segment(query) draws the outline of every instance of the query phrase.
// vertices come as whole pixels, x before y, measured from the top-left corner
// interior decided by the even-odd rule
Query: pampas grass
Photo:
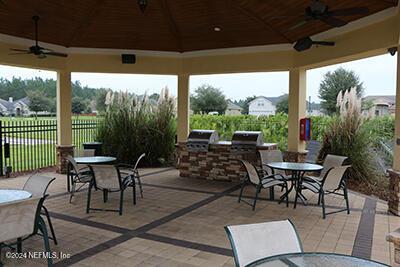
[[[128,163],[132,164],[142,153],[146,153],[145,162],[149,166],[157,166],[170,161],[174,151],[175,133],[175,100],[170,96],[167,88],[163,89],[157,105],[151,105],[146,95],[140,98],[130,95],[126,92],[109,92],[106,98],[107,109],[102,120],[99,124],[97,134],[97,140],[103,143],[103,150],[105,154],[116,156],[120,163]]]

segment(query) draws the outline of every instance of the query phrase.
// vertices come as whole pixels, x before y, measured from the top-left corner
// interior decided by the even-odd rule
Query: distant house
[[[380,116],[391,115],[395,113],[396,99],[395,95],[374,95],[370,96],[366,96],[363,100],[364,103],[371,103],[371,107],[367,110],[363,110],[365,115],[374,116]]]
[[[28,116],[32,114],[34,113],[30,111],[29,107],[30,101],[28,97],[25,97],[15,101],[14,102],[12,97],[10,97],[8,101],[3,99],[0,99],[0,114],[3,116]]]
[[[261,116],[266,115],[264,116],[273,115],[276,113],[276,105],[287,96],[286,94],[281,96],[275,97],[268,97],[260,96],[254,99],[253,101],[249,102],[249,115]]]
[[[227,103],[227,108],[225,112],[226,115],[233,115],[231,116],[241,115],[241,111],[244,109],[239,106],[235,104],[228,100]]]

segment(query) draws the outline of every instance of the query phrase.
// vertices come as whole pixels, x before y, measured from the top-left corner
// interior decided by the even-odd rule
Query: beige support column
[[[72,121],[71,117],[72,115],[71,108],[72,96],[71,77],[71,73],[66,71],[59,71],[57,74],[57,171],[61,173],[65,173],[67,169],[67,163],[65,157],[73,154],[72,137]]]
[[[400,54],[400,49],[397,53],[397,68],[396,91],[396,100],[395,123],[395,139],[394,150],[393,165],[393,169],[388,170],[390,178],[389,191],[390,192],[389,197],[388,205],[389,207],[389,211],[397,215],[400,215]],[[400,256],[397,257],[400,258]]]
[[[189,131],[189,80],[190,76],[186,74],[178,75],[178,99],[177,114],[178,119],[177,128],[177,137],[178,143],[185,142],[187,138]]]
[[[305,142],[300,140],[300,119],[306,116],[306,69],[295,68],[290,70],[289,77],[289,95],[288,104],[289,108],[288,117],[288,150],[286,154],[286,160],[295,162],[304,161],[307,152],[305,150]]]

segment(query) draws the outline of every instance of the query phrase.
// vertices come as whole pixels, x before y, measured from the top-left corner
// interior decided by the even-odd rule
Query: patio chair
[[[321,149],[321,144],[319,141],[313,140],[309,140],[311,141],[307,142],[307,152],[308,150],[307,156],[305,160],[306,163],[316,163],[318,159],[319,153]]]
[[[119,215],[122,215],[123,207],[124,190],[131,186],[133,190],[133,204],[136,205],[136,191],[135,184],[136,183],[132,182],[131,176],[127,176],[122,178],[118,166],[106,165],[90,165],[93,175],[93,179],[90,183],[88,191],[87,208],[86,212],[89,213],[89,210],[104,210],[90,207],[91,197],[91,191],[93,187],[94,187],[103,191],[103,199],[106,204],[108,197],[108,193],[115,192],[120,192],[119,210],[105,210],[108,211],[115,211],[119,212]]]
[[[345,161],[347,158],[348,157],[329,154],[324,158],[323,168],[319,175],[320,176],[304,176],[302,180],[315,181],[321,182],[325,176],[329,169],[330,169],[333,167],[335,167],[342,166]]]
[[[34,175],[29,177],[25,184],[24,183],[23,189],[31,193],[33,197],[42,197],[44,202],[44,200],[50,195],[46,193],[49,186],[49,185],[57,178],[39,175]],[[41,214],[46,216],[48,222],[52,237],[49,239],[52,239],[55,244],[56,245],[57,245],[57,241],[54,229],[51,220],[49,213],[47,209],[43,204],[42,207]]]
[[[71,180],[67,182],[71,184],[70,197],[69,202],[71,203],[73,197],[75,193],[79,191],[84,185],[89,183],[92,179],[93,177],[91,169],[87,166],[79,166],[76,162],[73,157],[67,155],[66,159],[69,163],[72,168],[67,175],[67,179]],[[82,184],[77,188],[76,189],[77,184]]]
[[[275,174],[265,176],[261,175],[255,166],[249,162],[241,159],[241,162],[245,168],[246,172],[246,176],[242,183],[238,201],[240,203],[241,201],[252,206],[252,210],[254,211],[259,194],[262,188],[272,188],[277,185],[281,186],[286,189],[286,193],[288,192],[288,188],[286,180]],[[242,196],[244,188],[247,184],[253,184],[256,188],[256,192],[254,200],[252,204],[246,201],[242,200]],[[288,201],[288,196],[286,196],[286,205],[288,206],[289,202]]]
[[[344,180],[344,175],[347,169],[352,166],[348,165],[343,166],[339,166],[333,167],[326,171],[324,177],[321,181],[311,180],[306,180],[302,181],[301,186],[297,191],[294,205],[296,206],[297,202],[297,197],[300,190],[307,189],[317,194],[318,194],[318,205],[322,205],[323,220],[326,216],[326,215],[343,211],[347,211],[347,214],[350,214],[347,186]],[[343,196],[345,200],[346,204],[346,208],[327,213],[325,207],[325,195],[329,194],[333,194]],[[343,194],[339,193],[339,191],[342,190]]]
[[[290,220],[285,220],[281,221],[276,221],[253,224],[226,226],[225,227],[233,252],[236,267],[246,266],[251,263],[262,258],[289,253],[299,253],[303,252],[301,241],[294,225]]]
[[[25,240],[39,233],[40,231],[43,238],[45,250],[49,254],[51,253],[46,224],[40,214],[41,209],[44,198],[37,197],[33,197],[28,199],[0,204],[0,256],[1,254],[1,248],[17,245],[18,249],[18,252],[21,252],[21,243]],[[48,256],[47,260],[48,266],[52,266],[52,258]],[[17,242],[8,242],[11,240],[17,240]],[[0,266],[2,266],[1,260],[0,262]]]
[[[131,175],[135,183],[136,182],[138,184],[140,192],[141,198],[143,198],[143,192],[142,185],[139,173],[138,166],[140,162],[145,156],[146,154],[144,153],[142,154],[141,154],[134,165],[122,164],[120,164],[118,165],[120,169],[122,175],[126,176]]]
[[[282,152],[279,150],[261,150],[259,151],[262,167],[262,169],[268,174],[274,174],[282,178],[282,179],[291,180],[291,177],[287,175],[285,171],[283,170],[274,170],[268,167],[267,165],[268,163],[277,162],[284,162]]]

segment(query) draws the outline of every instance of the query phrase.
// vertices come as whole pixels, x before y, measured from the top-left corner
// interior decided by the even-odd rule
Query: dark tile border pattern
[[[210,191],[162,185],[143,183],[144,186],[198,193],[210,194],[211,196],[154,221],[144,225],[134,230],[75,217],[55,212],[50,212],[54,218],[88,226],[122,234],[119,236],[111,239],[74,255],[67,259],[57,262],[54,266],[67,266],[76,263],[129,240],[135,237],[160,242],[178,246],[226,256],[232,256],[232,251],[229,249],[179,239],[148,233],[151,230],[185,215],[218,199],[225,196],[236,197],[238,196],[232,193],[240,188],[238,184],[222,192],[210,192]],[[373,233],[375,218],[377,200],[367,197],[366,198],[363,209],[353,208],[352,211],[362,211],[359,226],[351,255],[368,259],[371,257]],[[145,174],[142,177],[158,174],[172,170],[173,168],[169,168],[158,171]],[[52,196],[55,197],[62,196],[69,193],[62,193]],[[342,208],[335,206],[329,206],[329,208]],[[310,203],[309,206],[317,206],[316,204]],[[263,198],[264,201],[272,201],[266,198]]]

